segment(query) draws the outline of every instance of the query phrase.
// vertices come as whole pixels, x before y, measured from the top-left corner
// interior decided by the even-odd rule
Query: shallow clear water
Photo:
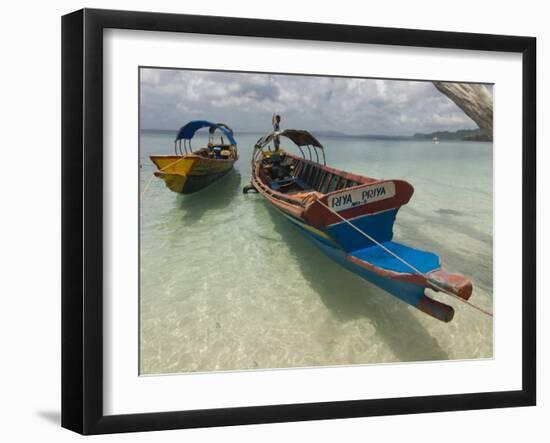
[[[250,156],[253,144],[262,134],[236,134],[239,145],[240,158],[234,171],[209,187],[195,194],[184,196],[170,192],[159,179],[154,179],[141,201],[140,365],[143,374],[351,364],[481,358],[493,357],[492,319],[445,295],[428,294],[456,308],[452,323],[442,323],[411,307],[332,262],[257,194],[242,195],[242,188],[250,180]],[[402,140],[374,140],[332,137],[319,138],[325,146],[328,165],[377,178],[403,178],[415,187],[413,198],[398,214],[394,232],[397,241],[438,253],[445,267],[468,276],[475,284],[471,302],[492,310],[492,144],[488,143]],[[155,168],[148,158],[150,153],[171,154],[174,134],[145,131],[141,135],[141,188],[149,181]]]

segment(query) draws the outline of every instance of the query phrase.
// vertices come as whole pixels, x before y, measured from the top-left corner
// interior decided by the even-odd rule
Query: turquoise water
[[[453,299],[428,291],[430,296],[453,306],[457,312],[451,323],[443,323],[420,312],[335,264],[256,194],[242,195],[242,187],[250,181],[250,157],[253,144],[262,134],[236,134],[239,145],[240,158],[234,171],[201,192],[186,196],[171,193],[159,179],[154,179],[141,201],[140,262],[140,368],[142,374],[364,364],[411,361],[487,358],[493,354],[492,319]],[[492,311],[492,143],[403,140],[373,140],[342,137],[319,137],[325,146],[329,165],[372,177],[406,179],[416,188],[413,198],[397,215],[394,240],[439,254],[446,268],[467,275],[475,284],[471,302]],[[141,134],[140,173],[142,190],[155,169],[148,157],[150,153],[172,154],[173,133],[145,131]]]

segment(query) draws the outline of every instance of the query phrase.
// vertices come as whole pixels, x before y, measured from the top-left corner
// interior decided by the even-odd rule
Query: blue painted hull
[[[418,309],[427,311],[421,307],[429,303],[429,309],[427,313],[443,321],[449,321],[453,318],[454,311],[446,305],[439,306],[439,303],[428,298],[424,293],[425,287],[414,283],[391,279],[378,274],[348,260],[347,258],[350,253],[346,251],[325,232],[318,230],[307,225],[301,221],[278,210],[276,210],[286,218],[311,241],[329,257],[344,268],[386,291],[404,302]]]
[[[314,235],[308,234],[307,237],[327,255],[336,262],[350,271],[356,274],[407,303],[413,306],[418,306],[420,300],[424,295],[424,287],[414,284],[385,278],[360,266],[353,263],[346,259],[347,253],[341,249],[335,248],[326,244],[318,240]]]

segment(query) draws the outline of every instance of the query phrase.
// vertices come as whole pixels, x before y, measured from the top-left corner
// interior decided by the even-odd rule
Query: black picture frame
[[[62,426],[83,434],[93,434],[296,421],[524,406],[536,405],[536,38],[525,37],[432,31],[188,15],[84,9],[63,16],[62,21]],[[341,42],[433,48],[445,48],[522,53],[523,84],[522,111],[522,196],[523,246],[522,259],[522,390],[493,392],[299,404],[267,405],[263,406],[106,416],[103,411],[103,301],[102,297],[103,279],[103,121],[103,30],[107,28]]]

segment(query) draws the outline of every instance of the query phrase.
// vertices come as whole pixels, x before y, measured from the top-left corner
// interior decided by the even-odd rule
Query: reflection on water
[[[241,192],[241,176],[238,171],[232,170],[222,178],[198,192],[187,195],[176,195],[178,203],[174,211],[175,216],[181,216],[185,223],[192,223],[199,220],[210,211],[220,211],[230,204],[235,196]]]
[[[339,266],[328,258],[256,194],[242,195],[241,188],[250,181],[249,160],[252,146],[259,135],[238,135],[240,158],[234,171],[200,192],[185,196],[173,194],[156,178],[141,201],[140,270],[140,323],[141,373],[156,373],[273,368],[490,357],[492,353],[492,320],[439,294],[429,294],[453,306],[456,311],[455,319],[447,325],[416,310]],[[415,194],[410,203],[400,210],[395,227],[396,240],[440,254],[446,267],[467,275],[474,283],[473,301],[483,307],[492,308],[492,145],[485,143],[397,141],[374,141],[332,137],[325,140],[329,165],[375,177],[404,178],[415,186]],[[147,157],[151,152],[168,153],[173,134],[142,133],[141,186],[145,184],[154,170]]]

